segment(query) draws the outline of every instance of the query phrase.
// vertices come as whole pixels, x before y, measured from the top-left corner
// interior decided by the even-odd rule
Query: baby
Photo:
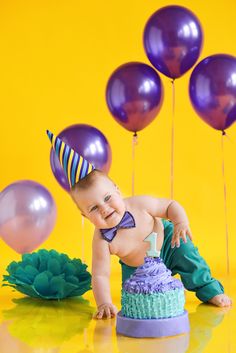
[[[110,318],[116,315],[117,309],[112,303],[110,288],[110,255],[117,255],[120,259],[122,270],[122,279],[123,283],[135,271],[136,267],[142,265],[150,244],[145,240],[154,230],[158,235],[157,249],[161,249],[160,255],[167,267],[171,270],[173,275],[179,273],[185,288],[196,293],[197,297],[202,301],[211,303],[217,306],[228,306],[232,304],[231,299],[225,294],[222,284],[212,277],[208,266],[205,261],[199,254],[197,249],[193,244],[187,216],[183,208],[176,201],[148,196],[138,196],[123,198],[119,189],[106,174],[95,169],[73,186],[70,193],[73,199],[83,215],[95,226],[93,241],[92,268],[92,286],[97,306],[96,319]]]

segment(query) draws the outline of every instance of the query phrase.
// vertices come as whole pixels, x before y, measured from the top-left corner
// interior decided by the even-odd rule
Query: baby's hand
[[[174,224],[174,230],[171,242],[171,246],[173,249],[176,245],[177,249],[180,245],[180,238],[182,238],[185,244],[187,241],[187,240],[186,236],[187,234],[192,241],[192,236],[188,223],[182,222],[180,223]]]
[[[94,319],[100,319],[105,318],[109,319],[115,317],[118,311],[116,307],[111,303],[105,303],[98,306],[97,311],[93,316]]]

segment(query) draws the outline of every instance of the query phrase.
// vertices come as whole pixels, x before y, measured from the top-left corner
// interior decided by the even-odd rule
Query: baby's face
[[[106,178],[102,177],[98,177],[94,182],[89,188],[84,190],[82,189],[77,190],[73,197],[74,200],[84,216],[90,220],[94,224],[96,228],[100,229],[104,229],[111,228],[117,225],[121,220],[124,214],[125,210],[125,204],[118,188],[114,185],[112,181]]]

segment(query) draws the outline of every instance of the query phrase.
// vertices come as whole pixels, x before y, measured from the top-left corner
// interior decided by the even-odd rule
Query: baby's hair
[[[93,171],[89,173],[86,177],[82,179],[78,182],[71,188],[71,193],[75,192],[80,189],[80,190],[84,190],[88,189],[91,185],[93,185],[96,180],[100,177],[106,178],[110,180],[110,179],[107,174],[97,169],[94,169]]]

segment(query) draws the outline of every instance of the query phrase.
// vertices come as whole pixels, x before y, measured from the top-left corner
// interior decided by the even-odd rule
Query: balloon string
[[[84,254],[85,248],[84,233],[85,222],[84,221],[84,216],[82,216],[81,219],[81,230],[82,228],[81,237],[81,259],[84,264],[85,258],[85,252]]]
[[[225,226],[226,244],[226,261],[227,275],[229,275],[229,243],[228,239],[229,239],[228,233],[228,229],[227,204],[227,191],[226,186],[225,167],[224,148],[224,136],[226,136],[226,135],[225,131],[222,131],[221,143],[222,155],[222,171],[223,181],[224,199],[224,204],[225,222]]]
[[[135,148],[138,142],[138,136],[136,132],[135,132],[132,139],[132,196],[134,196],[135,190]]]
[[[174,80],[176,79],[172,79],[171,81],[172,85],[172,117],[171,136],[171,162],[170,173],[171,171],[170,180],[170,190],[171,188],[170,195],[171,199],[173,199],[174,195],[174,136],[174,125],[175,107],[175,89]]]
[[[84,328],[84,333],[83,331],[84,335],[83,333],[83,338],[85,349],[88,345],[88,335],[87,328]]]

